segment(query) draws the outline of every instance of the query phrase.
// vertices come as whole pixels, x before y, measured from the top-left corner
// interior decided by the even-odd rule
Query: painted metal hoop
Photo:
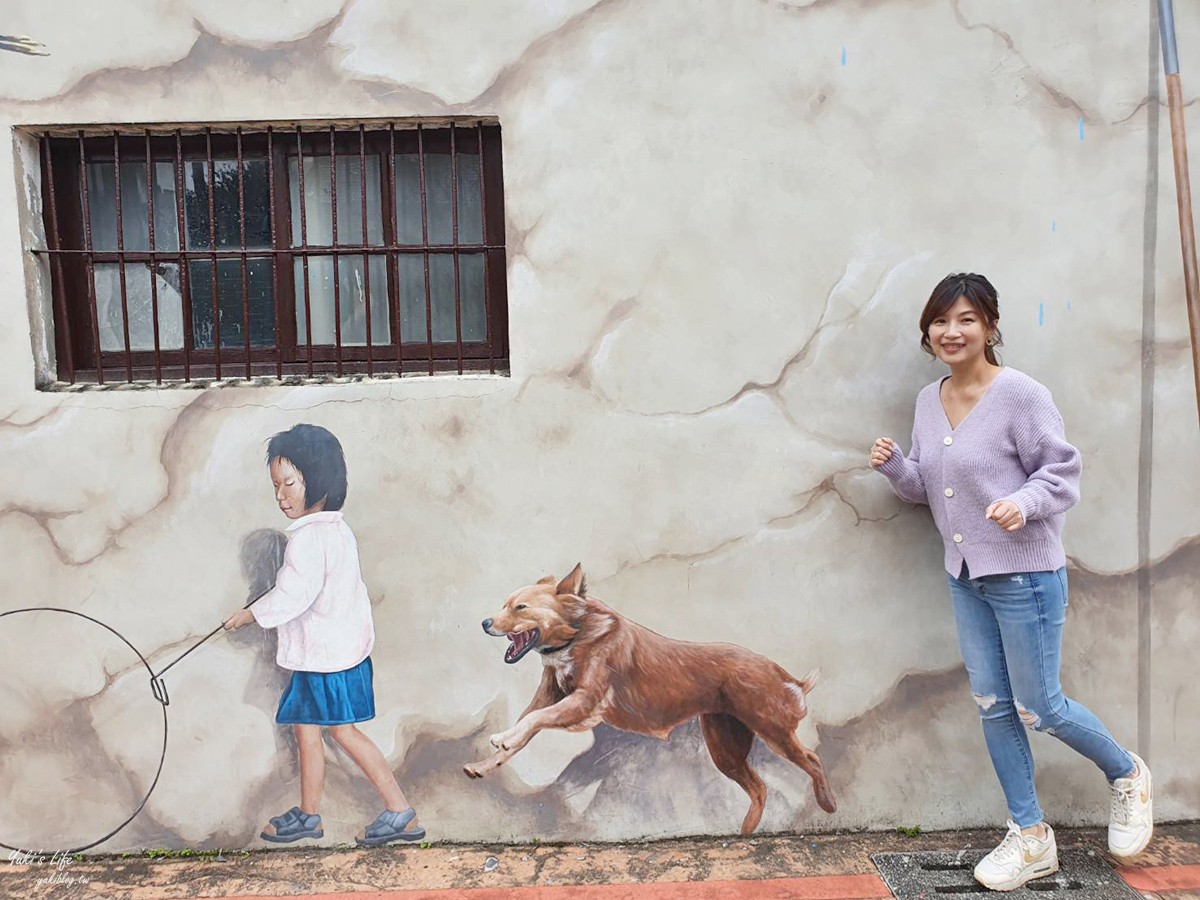
[[[34,855],[49,852],[68,854],[78,853],[92,848],[108,840],[122,830],[143,810],[158,782],[164,766],[168,732],[166,695],[159,696],[159,685],[154,673],[145,657],[131,642],[109,625],[83,613],[73,610],[54,607],[32,607],[12,610],[0,613],[0,619],[20,613],[37,612],[55,612],[73,615],[99,625],[120,639],[139,659],[150,677],[152,693],[162,709],[162,745],[157,768],[152,782],[134,812],[116,827],[101,837],[84,845],[64,850],[56,851],[45,849],[27,849],[8,844],[0,841],[0,847],[21,854]]]

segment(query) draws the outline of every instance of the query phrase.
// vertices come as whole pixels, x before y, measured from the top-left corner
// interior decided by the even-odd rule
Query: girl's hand
[[[1007,500],[993,502],[984,513],[986,518],[994,521],[1007,532],[1014,532],[1020,530],[1025,524],[1022,514],[1016,504]]]
[[[871,448],[869,461],[871,466],[876,468],[887,462],[891,457],[895,448],[895,443],[890,438],[880,437],[874,443]]]
[[[223,623],[223,627],[227,630],[235,630],[251,623],[254,621],[253,615],[249,609],[240,609],[226,618]]]

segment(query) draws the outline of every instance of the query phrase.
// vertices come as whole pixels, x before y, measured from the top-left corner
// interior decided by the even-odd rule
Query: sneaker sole
[[[1120,859],[1128,859],[1140,855],[1148,846],[1153,836],[1154,827],[1152,823],[1149,829],[1142,840],[1132,847],[1124,850],[1118,850],[1109,845],[1109,853],[1114,857]],[[1152,804],[1150,804],[1150,810],[1151,816],[1153,815]]]
[[[1015,878],[1009,881],[996,884],[990,884],[976,877],[976,881],[990,890],[1005,892],[1016,890],[1030,881],[1057,873],[1059,869],[1058,859],[1054,859],[1050,862],[1025,870]]]

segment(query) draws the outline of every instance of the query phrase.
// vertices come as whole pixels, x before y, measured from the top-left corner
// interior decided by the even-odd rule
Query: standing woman
[[[1065,439],[1063,421],[1047,389],[1023,373],[1000,365],[993,349],[1001,343],[997,292],[987,279],[974,273],[947,276],[935,287],[921,315],[922,349],[949,366],[950,374],[923,389],[917,398],[911,450],[907,458],[893,440],[881,436],[871,448],[870,464],[888,478],[895,493],[907,502],[928,504],[945,545],[945,561],[960,648],[983,725],[986,744],[1011,813],[1006,837],[975,867],[975,879],[992,890],[1010,890],[1058,870],[1056,842],[1036,797],[1033,759],[1025,728],[1051,734],[1097,765],[1111,784],[1111,804],[1108,841],[1111,854],[1127,858],[1143,851],[1152,835],[1151,775],[1143,760],[1120,746],[1092,711],[1063,695],[1059,675],[1068,583],[1061,534],[1065,512],[1079,500],[1080,452]]]

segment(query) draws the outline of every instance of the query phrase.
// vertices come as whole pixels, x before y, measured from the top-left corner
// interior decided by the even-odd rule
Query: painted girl
[[[347,492],[347,473],[342,447],[334,435],[320,426],[301,424],[270,439],[266,453],[277,505],[291,523],[284,559],[273,588],[250,607],[236,611],[223,621],[227,630],[257,622],[260,627],[278,629],[277,664],[293,673],[279,703],[276,722],[293,728],[299,751],[301,804],[271,819],[260,837],[279,844],[324,836],[319,810],[324,783],[325,767],[322,728],[328,728],[331,738],[349,755],[380,793],[386,809],[355,839],[362,846],[377,846],[396,841],[419,841],[425,834],[378,746],[355,725],[375,717],[371,654],[375,638],[370,603],[361,574],[357,542],[341,511]]]

